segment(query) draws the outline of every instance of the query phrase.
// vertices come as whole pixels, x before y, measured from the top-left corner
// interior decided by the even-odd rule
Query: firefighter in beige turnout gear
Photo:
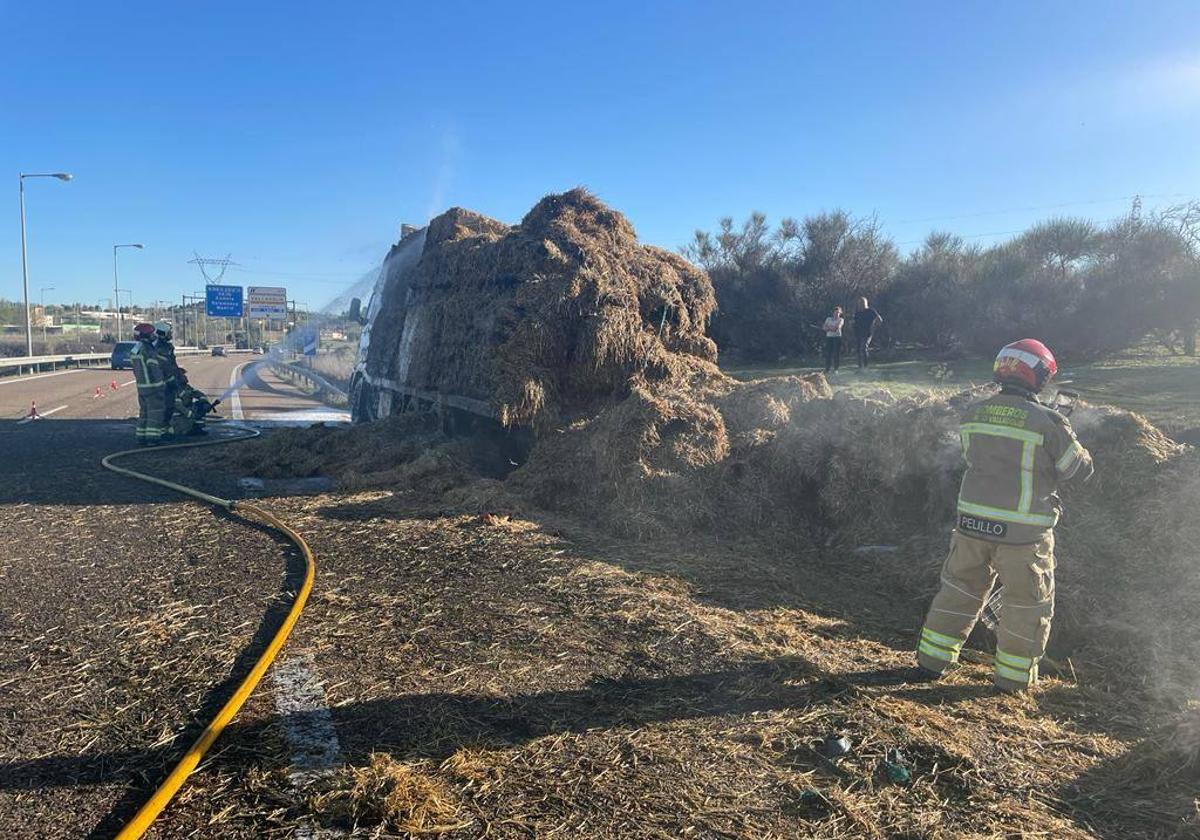
[[[131,352],[130,359],[136,382],[139,411],[136,433],[137,445],[155,445],[161,442],[166,431],[162,421],[164,413],[165,383],[161,360],[154,346],[154,330],[152,324],[140,323],[135,326],[134,335],[137,343]]]
[[[1027,689],[1037,681],[1039,660],[1044,655],[1054,609],[1054,530],[1059,514],[1058,486],[1064,481],[1088,479],[1093,471],[1091,455],[1078,443],[1067,417],[1039,402],[1036,395],[1058,369],[1053,355],[1040,341],[1025,339],[1002,348],[995,362],[994,378],[1001,386],[1000,393],[970,408],[959,427],[966,468],[957,503],[957,524],[941,574],[941,588],[931,604],[918,644],[918,665],[938,676],[954,665],[998,577],[1005,590],[998,628],[994,678],[1001,690],[1016,691]]]
[[[160,424],[164,430],[164,438],[169,437],[173,432],[172,418],[176,410],[176,401],[182,387],[186,385],[186,380],[176,360],[175,349],[172,342],[173,337],[171,324],[165,321],[158,321],[153,324],[155,338],[154,347],[161,364],[165,387],[164,391],[163,414]]]

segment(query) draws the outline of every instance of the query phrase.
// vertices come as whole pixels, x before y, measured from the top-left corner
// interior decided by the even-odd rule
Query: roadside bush
[[[1130,347],[1150,335],[1172,351],[1194,355],[1200,314],[1200,204],[1188,204],[1143,217],[1136,203],[1131,213],[1101,228],[1086,220],[1058,218],[1039,223],[1006,242],[982,249],[948,232],[931,233],[922,246],[901,259],[874,219],[856,219],[841,211],[809,217],[800,222],[785,218],[773,231],[762,214],[753,214],[739,229],[726,217],[715,234],[698,231],[683,253],[709,270],[719,304],[709,332],[723,351],[748,360],[772,361],[815,349],[822,338],[817,326],[835,303],[843,306],[849,317],[859,296],[870,298],[886,319],[876,343],[898,343],[948,353],[990,354],[1006,342],[1032,335],[1043,339],[1060,354],[1092,359]]]
[[[817,327],[836,303],[848,308],[850,301],[860,296],[871,297],[888,287],[899,260],[895,245],[884,236],[876,219],[856,219],[842,211],[806,217],[801,223],[787,218],[772,232],[762,214],[753,214],[738,231],[729,217],[721,220],[717,234],[697,231],[693,242],[683,249],[685,256],[699,263],[710,273],[719,307],[711,322],[710,334],[724,351],[749,359],[775,359],[814,350],[823,336]]]

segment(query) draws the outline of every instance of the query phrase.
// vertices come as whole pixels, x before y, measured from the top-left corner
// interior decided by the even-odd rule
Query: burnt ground
[[[319,826],[365,836],[673,838],[762,837],[996,838],[1020,836],[1130,838],[1197,837],[1196,767],[1180,759],[1158,726],[1174,712],[1133,691],[1113,696],[1086,672],[1046,680],[1031,697],[1007,697],[992,691],[986,668],[968,664],[940,684],[912,681],[910,647],[924,603],[894,601],[886,580],[917,566],[913,557],[840,558],[742,541],[723,545],[682,535],[671,541],[622,543],[591,523],[445,513],[438,502],[404,493],[364,492],[272,499],[268,505],[305,534],[318,554],[317,587],[284,656],[311,656],[326,692],[345,768],[301,791],[287,777],[292,759],[268,678],[149,837],[289,837]],[[12,837],[112,836],[176,759],[269,634],[298,578],[298,558],[272,533],[99,471],[94,460],[124,442],[119,427],[42,424],[36,430],[1,429],[0,622],[0,823]],[[206,474],[161,455],[155,469],[227,493],[235,476]],[[854,745],[850,756],[832,762],[813,747],[830,732],[845,733]],[[889,778],[884,758],[897,749],[909,780]]]

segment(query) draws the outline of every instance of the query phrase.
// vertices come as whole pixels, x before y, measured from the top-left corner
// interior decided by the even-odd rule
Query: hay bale
[[[763,435],[775,432],[790,423],[793,411],[800,405],[814,399],[832,397],[832,391],[825,377],[819,373],[805,376],[788,376],[753,381],[730,388],[727,394],[716,401],[732,439],[748,443],[760,442]]]
[[[601,410],[594,416],[581,419],[540,438],[529,459],[508,481],[512,488],[539,506],[603,518],[624,533],[642,533],[646,529],[661,530],[670,525],[670,512],[680,504],[677,480],[722,460],[728,453],[729,442],[721,414],[709,403],[695,397],[687,387],[654,386],[639,376],[631,384],[626,398]]]
[[[634,375],[653,381],[669,379],[716,360],[716,347],[704,333],[716,302],[707,274],[676,255],[638,242],[629,221],[582,189],[545,197],[513,228],[457,207],[430,222],[420,258],[381,303],[372,335],[366,367],[377,381],[389,383],[401,397],[419,392],[425,400],[465,398],[475,404],[489,405],[504,425],[546,428],[565,418],[593,411],[600,401],[624,398]]]
[[[1195,513],[1200,506],[1200,452],[1171,440],[1141,416],[1110,408],[1087,407],[1077,419],[1081,442],[1093,452],[1097,469],[1094,480],[1065,492],[1066,514],[1059,528],[1060,558],[1059,603],[1064,606],[1057,621],[1058,642],[1080,650],[1090,659],[1142,683],[1151,691],[1165,697],[1193,696],[1200,691],[1200,676],[1194,664],[1200,650],[1200,525]]]

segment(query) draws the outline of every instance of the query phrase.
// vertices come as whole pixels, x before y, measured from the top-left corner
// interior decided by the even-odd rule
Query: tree
[[[967,301],[981,251],[975,246],[968,247],[960,237],[946,232],[930,233],[923,246],[899,264],[893,282],[881,302],[882,308],[888,312],[889,334],[893,340],[899,340],[945,352],[960,345],[963,338],[963,325],[968,323],[969,306]]]
[[[801,222],[786,217],[773,232],[762,213],[754,213],[738,228],[729,217],[721,219],[716,234],[700,231],[682,251],[709,271],[718,299],[718,309],[709,331],[720,346],[747,358],[772,360],[812,349],[820,335],[807,325],[820,322],[835,303],[849,308],[857,296],[872,296],[886,288],[898,260],[895,246],[883,235],[876,219],[856,219],[841,211],[807,217]]]
[[[774,231],[759,212],[737,227],[731,218],[721,219],[716,234],[699,231],[684,253],[710,271],[719,304],[710,332],[722,350],[752,359],[773,360],[815,348],[821,337],[813,328],[836,303],[850,309],[857,297],[880,298],[888,340],[947,352],[961,350],[990,356],[1001,345],[1023,337],[1040,337],[1062,354],[1092,358],[1127,348],[1151,334],[1174,351],[1195,352],[1200,315],[1200,203],[1192,202],[1147,216],[1136,203],[1128,214],[1101,228],[1087,219],[1055,218],[1040,222],[1009,241],[986,248],[970,246],[953,234],[937,231],[902,261],[874,218],[857,219],[841,211],[782,221]]]
[[[1189,356],[1197,356],[1197,333],[1200,328],[1200,202],[1194,201],[1168,208],[1156,219],[1159,223],[1174,231],[1185,245],[1187,253],[1185,264],[1179,267],[1167,293],[1167,308],[1174,315],[1175,327],[1184,350]]]

